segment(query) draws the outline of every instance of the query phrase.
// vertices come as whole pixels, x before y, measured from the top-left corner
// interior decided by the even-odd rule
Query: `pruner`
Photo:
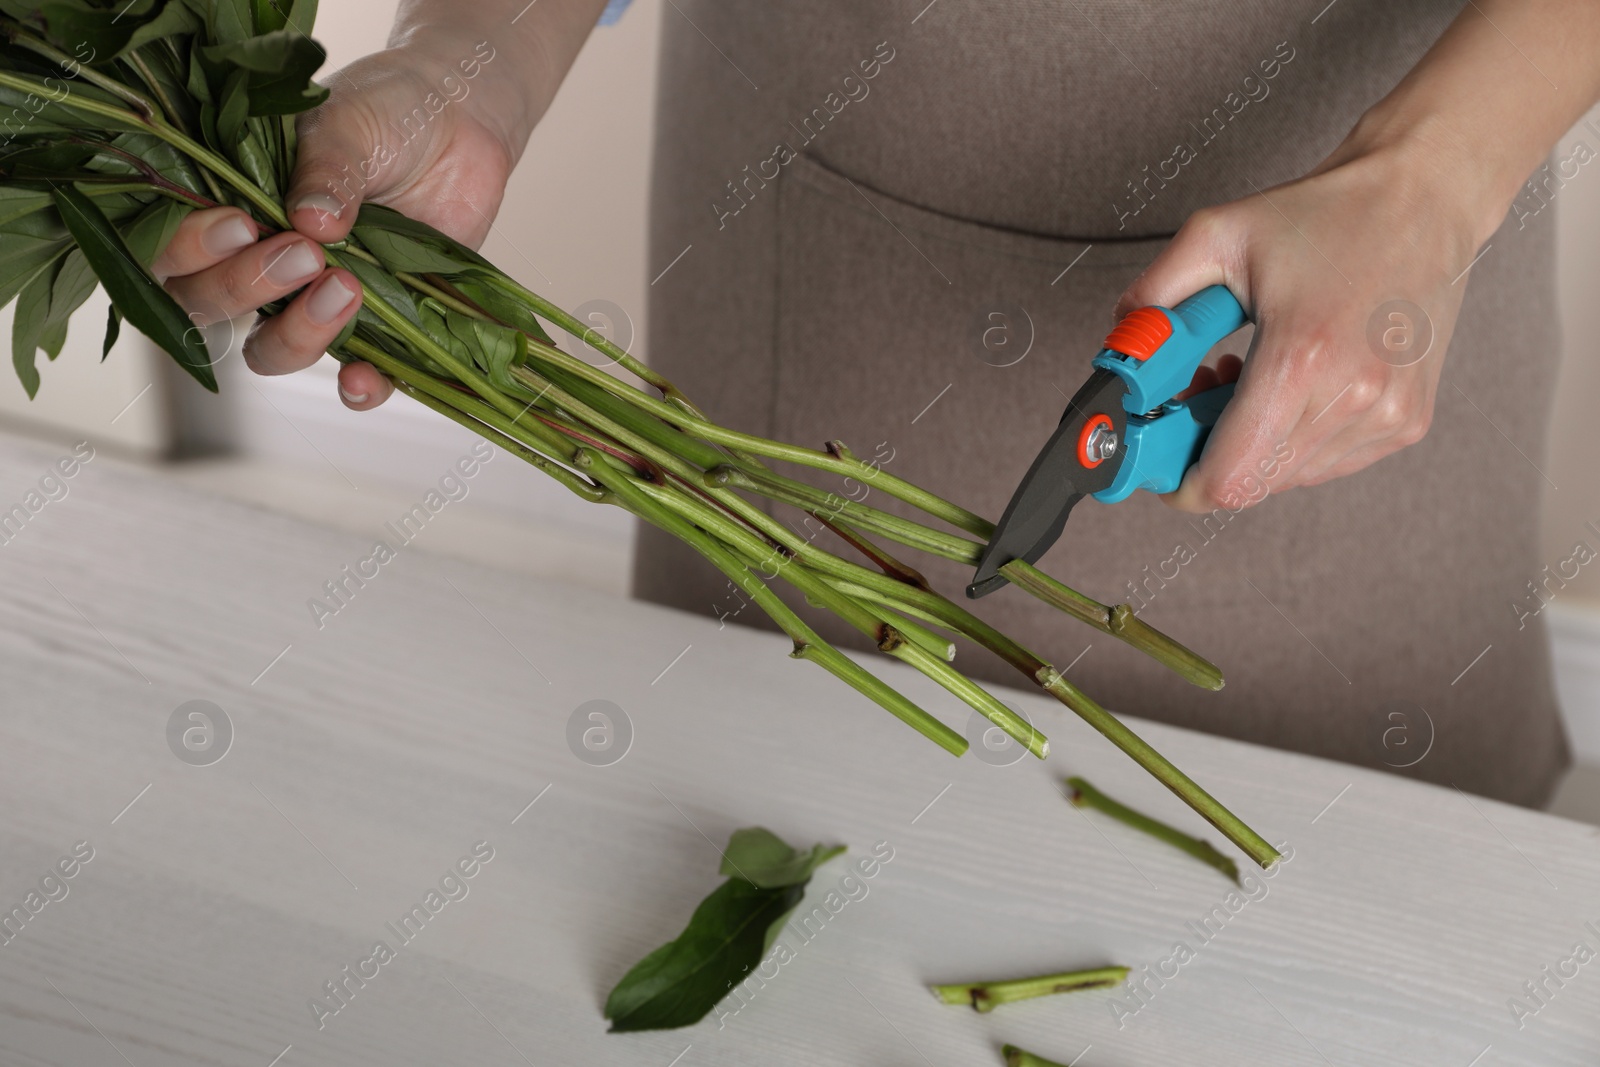
[[[1120,502],[1139,489],[1161,494],[1177,490],[1186,471],[1199,459],[1211,429],[1235,391],[1231,382],[1178,401],[1173,397],[1190,385],[1193,375],[1211,348],[1247,321],[1239,301],[1223,286],[1214,284],[1169,309],[1152,306],[1130,311],[1112,331],[1092,363],[1093,372],[1071,400],[1056,429],[1016,489],[981,557],[966,595],[976,600],[1008,583],[1000,568],[1014,559],[1034,563],[1060,536],[1072,507],[1086,495],[1106,504]]]

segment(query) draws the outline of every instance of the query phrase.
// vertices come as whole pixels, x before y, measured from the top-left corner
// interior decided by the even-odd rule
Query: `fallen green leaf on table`
[[[1055,1061],[1046,1059],[1007,1043],[1001,1047],[1006,1067],[1065,1067]]]
[[[1196,858],[1221,872],[1236,884],[1240,885],[1240,877],[1234,860],[1222,854],[1208,842],[1188,835],[1173,827],[1136,811],[1102,793],[1081,777],[1071,777],[1065,780],[1071,792],[1071,802],[1078,807],[1091,807],[1176,848]]]
[[[700,903],[681,935],[642,958],[609,994],[604,1011],[613,1032],[688,1027],[702,1018],[759,963],[774,938],[800,901],[816,867],[845,850],[844,846],[825,847],[819,844],[804,852],[793,849],[769,831],[758,827],[735,831],[723,856],[721,871],[729,879]]]
[[[980,1012],[991,1012],[997,1005],[1050,995],[1120,985],[1129,973],[1129,967],[1113,965],[1105,967],[1000,981],[935,985],[930,987],[940,1001],[946,1004],[967,1005]]]

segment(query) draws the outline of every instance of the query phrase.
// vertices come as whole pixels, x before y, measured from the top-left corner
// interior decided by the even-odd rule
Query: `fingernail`
[[[265,267],[264,275],[275,286],[291,286],[308,280],[321,270],[322,264],[320,258],[305,241],[296,241],[278,251]]]
[[[254,243],[256,239],[253,229],[243,217],[236,215],[230,216],[212,225],[201,234],[200,242],[204,251],[213,256],[226,256],[238,251]]]
[[[346,391],[341,384],[339,390],[341,397],[350,404],[360,404],[366,402],[369,398],[369,393],[353,394]]]
[[[335,219],[339,218],[344,206],[343,202],[331,194],[314,193],[299,197],[289,209],[291,214],[303,210],[310,210],[317,213],[319,220],[324,220],[329,217]]]
[[[336,274],[330,274],[312,293],[308,299],[306,307],[307,317],[313,322],[319,324],[328,324],[334,321],[350,304],[357,294]]]

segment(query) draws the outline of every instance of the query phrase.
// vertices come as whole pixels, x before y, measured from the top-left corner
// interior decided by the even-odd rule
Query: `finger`
[[[1296,484],[1315,485],[1357,471],[1384,457],[1418,442],[1425,436],[1431,422],[1432,398],[1427,396],[1407,399],[1407,393],[1397,391],[1392,395],[1386,395],[1326,444],[1315,458],[1304,465],[1295,475]]]
[[[1242,228],[1230,225],[1221,209],[1204,209],[1190,216],[1169,244],[1119,298],[1115,312],[1117,319],[1138,308],[1151,305],[1171,307],[1204,288],[1214,284],[1225,284],[1249,308],[1249,290],[1245,273],[1242,268]]]
[[[1341,456],[1323,465],[1316,472],[1302,471],[1299,477],[1299,484],[1303,486],[1315,486],[1356,473],[1377,462],[1403,449],[1406,445],[1398,437],[1383,441],[1371,443]]]
[[[192,274],[213,266],[255,243],[260,229],[245,211],[232,207],[219,207],[192,211],[181,222],[168,244],[156,257],[151,266],[152,272],[159,281],[163,282],[172,277]]]
[[[288,294],[316,277],[324,267],[322,248],[293,232],[276,235],[258,243],[216,265],[195,273],[169,279],[167,288],[199,326],[237,317]]]
[[[1285,471],[1318,443],[1301,432],[1311,383],[1301,363],[1276,341],[1281,332],[1270,322],[1258,329],[1251,358],[1242,363],[1234,394],[1211,433],[1199,462],[1187,471],[1177,492],[1162,498],[1176,509],[1199,513],[1222,507],[1237,508],[1265,499],[1259,490],[1268,470],[1275,485],[1281,486]]]
[[[360,306],[360,282],[346,270],[329,269],[277,315],[259,320],[244,343],[242,353],[247,366],[258,374],[275,375],[298,371],[316,362]]]
[[[1173,400],[1182,400],[1206,391],[1218,385],[1218,373],[1214,368],[1202,365],[1196,369],[1189,386],[1182,390],[1174,396]]]
[[[393,384],[369,363],[355,362],[343,366],[339,372],[338,385],[341,398],[347,407],[353,410],[369,410],[383,403],[393,392]]]
[[[1183,400],[1221,385],[1236,383],[1244,363],[1241,358],[1232,354],[1226,354],[1220,357],[1216,366],[1212,367],[1203,364],[1197,368],[1189,386],[1177,394],[1173,399]]]
[[[300,115],[297,121],[298,148],[297,161],[285,201],[290,221],[297,231],[319,242],[328,243],[343,239],[348,234],[364,196],[369,197],[381,191],[377,184],[368,185],[368,180],[377,176],[379,132],[370,108],[363,103],[362,90],[350,90],[337,85],[328,100],[318,107]],[[363,86],[368,95],[381,90],[371,86]]]

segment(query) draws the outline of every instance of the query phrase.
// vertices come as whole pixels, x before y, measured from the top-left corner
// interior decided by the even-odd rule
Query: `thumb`
[[[297,118],[298,157],[285,201],[292,226],[303,235],[323,243],[341,240],[349,233],[362,201],[376,199],[408,180],[414,170],[428,158],[435,132],[432,124],[419,124],[418,136],[401,139],[397,146],[386,135],[393,125],[413,118],[409,102],[422,98],[415,73],[389,60],[384,52],[361,59],[334,75],[330,96],[320,105]]]
[[[1249,310],[1250,306],[1246,272],[1241,269],[1231,269],[1230,264],[1242,263],[1242,251],[1235,236],[1238,232],[1227,221],[1223,209],[1209,208],[1192,214],[1164,250],[1129,286],[1118,299],[1115,310],[1116,320],[1141,307],[1154,305],[1169,308],[1202,289],[1213,284],[1225,284]]]
[[[351,228],[366,190],[362,178],[363,171],[376,171],[380,149],[370,131],[377,127],[362,114],[367,111],[362,102],[336,93],[316,109],[301,115],[297,122],[298,156],[285,201],[288,216],[293,229],[322,244],[342,240]]]

